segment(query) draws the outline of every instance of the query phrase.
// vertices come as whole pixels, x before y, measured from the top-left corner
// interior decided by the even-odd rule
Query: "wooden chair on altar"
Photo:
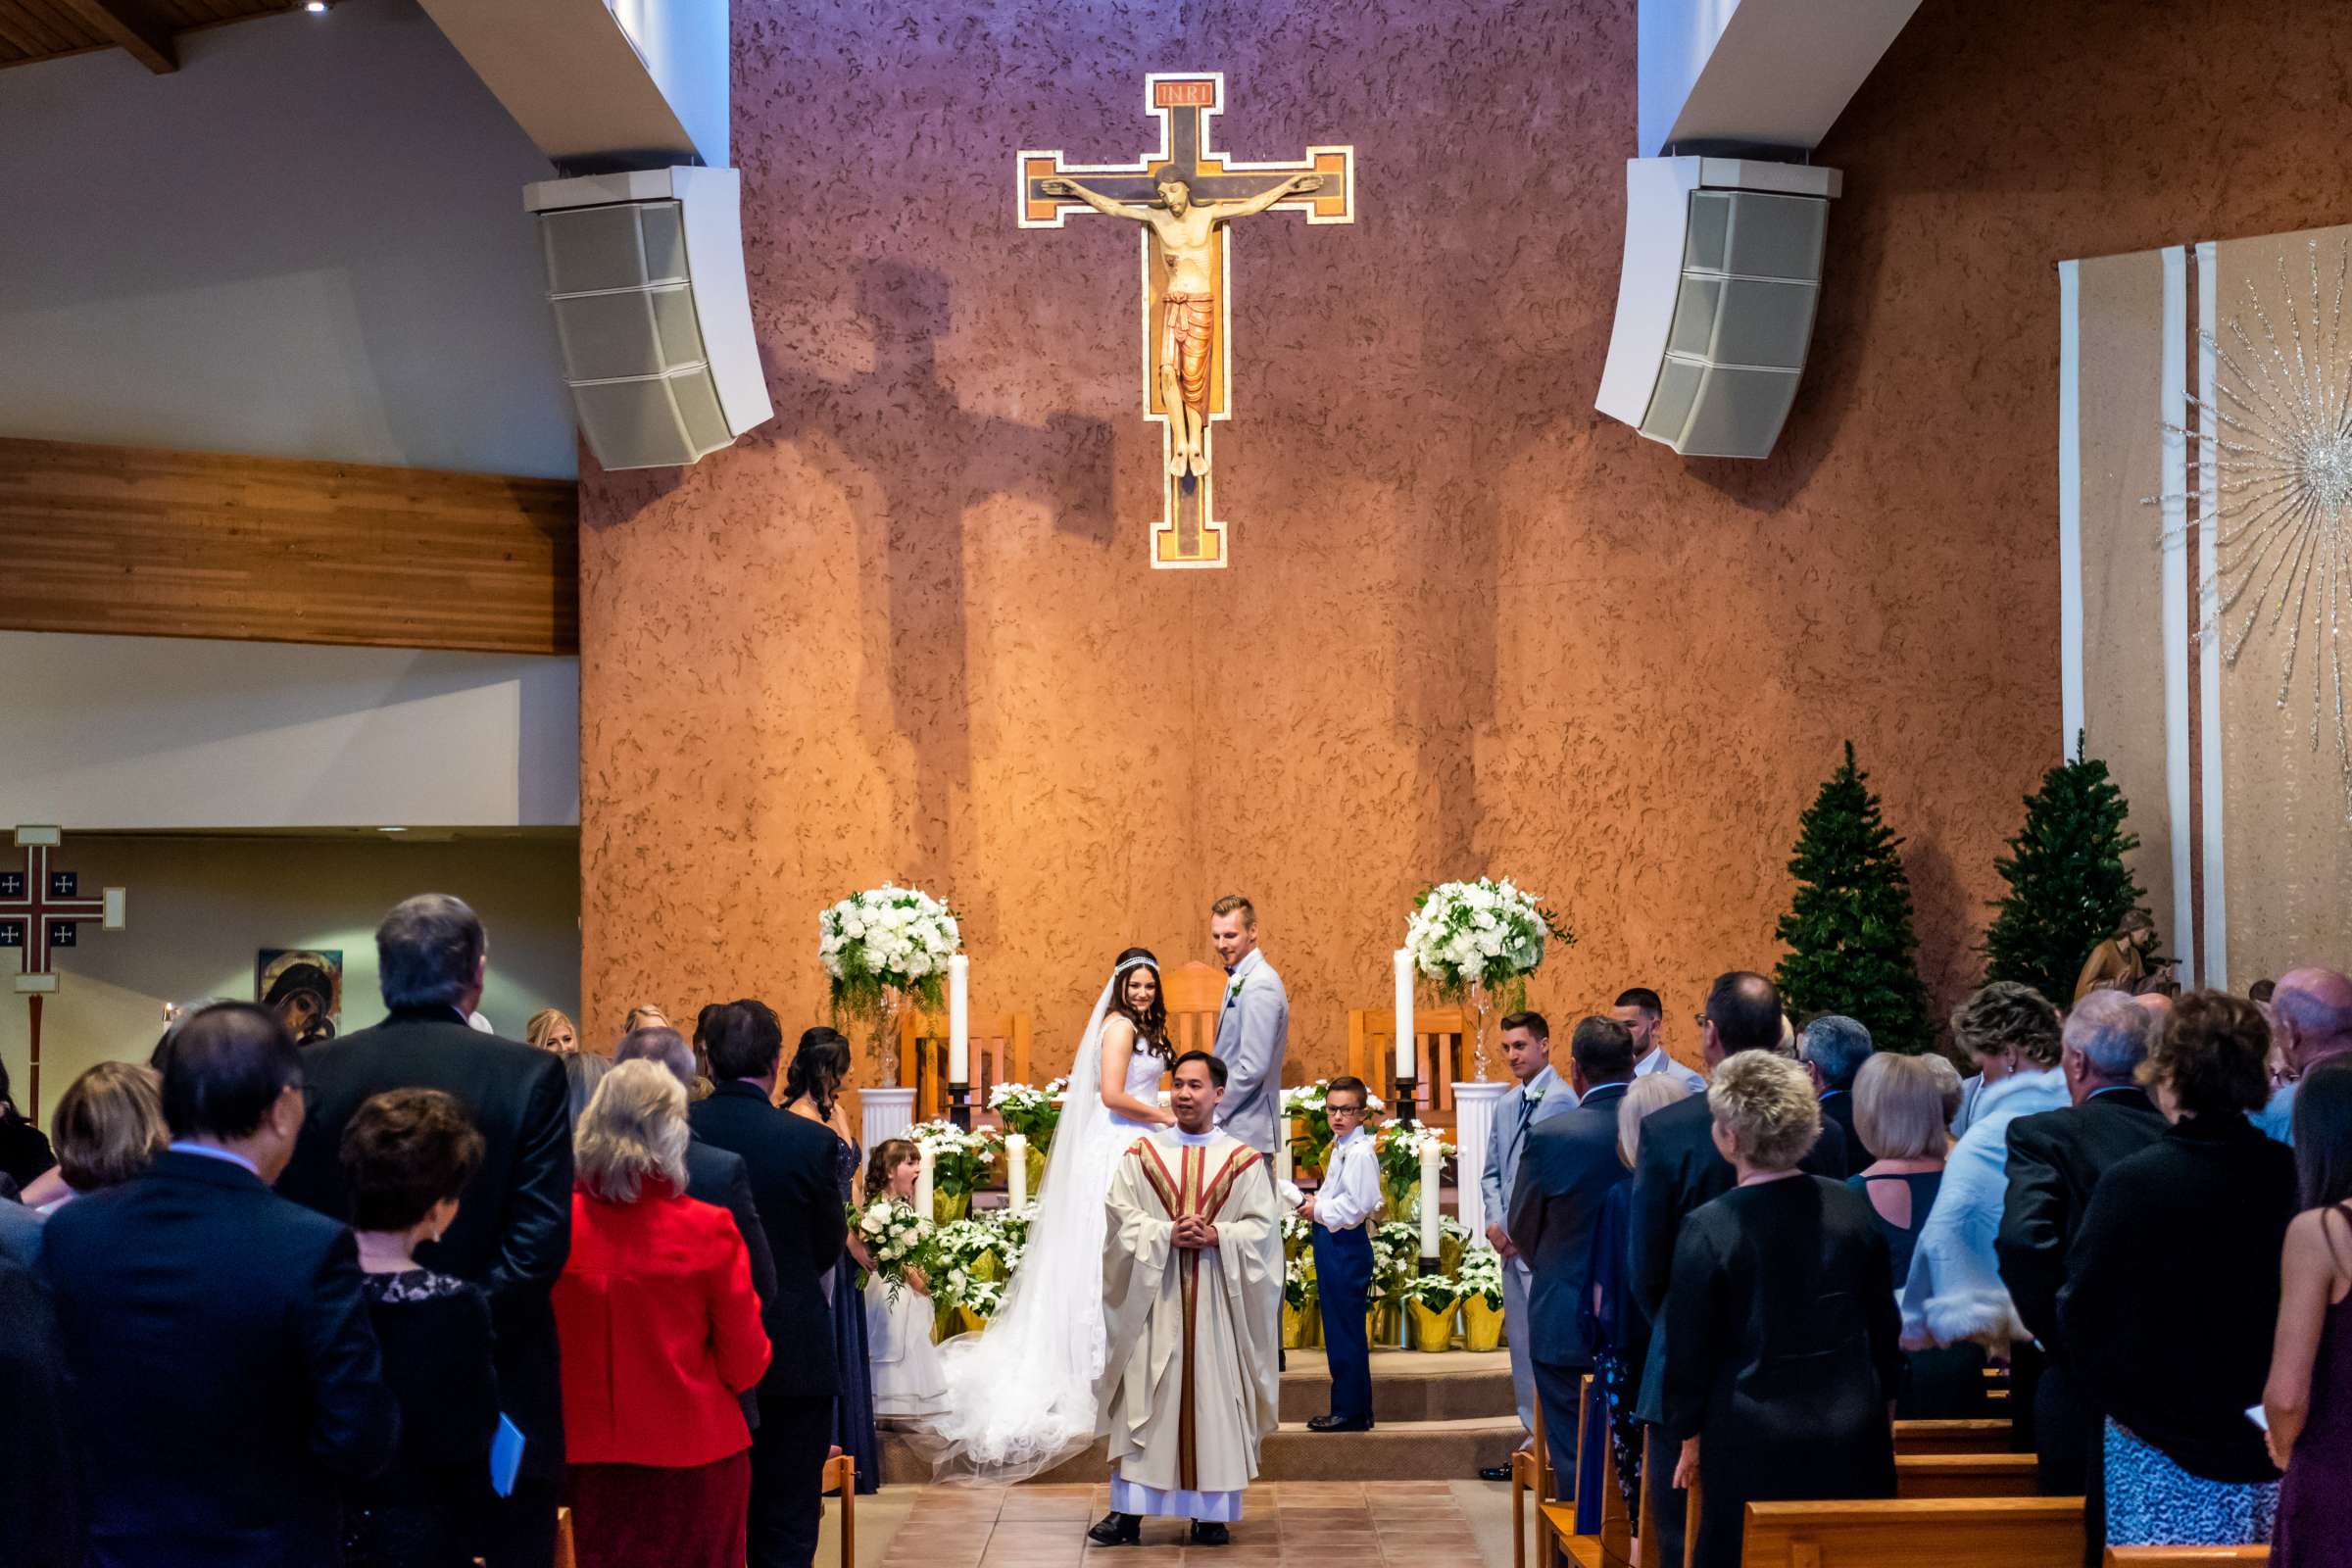
[[[1451,1084],[1469,1069],[1475,1043],[1475,1026],[1460,1007],[1436,1007],[1414,1011],[1415,1060],[1419,1068],[1416,1095],[1416,1119],[1450,1127],[1455,1116]],[[1396,1102],[1395,1064],[1396,1015],[1393,1008],[1351,1010],[1348,1016],[1348,1069],[1389,1105]]]
[[[1215,965],[1196,960],[1161,970],[1161,981],[1168,1017],[1168,1034],[1176,1055],[1194,1050],[1213,1052],[1228,980],[1222,969]]]
[[[912,1115],[917,1122],[941,1118],[948,1110],[949,1020],[946,1013],[907,1009],[901,1022],[901,1086],[916,1089]],[[986,1109],[990,1089],[1004,1082],[1028,1082],[1032,1018],[1026,1012],[986,1016],[975,1009],[970,1015],[968,1038],[970,1085],[976,1109]]]

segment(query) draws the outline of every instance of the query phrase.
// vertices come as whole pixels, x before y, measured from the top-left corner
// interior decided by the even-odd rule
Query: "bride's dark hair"
[[[1173,1059],[1174,1050],[1166,1031],[1167,1013],[1157,959],[1147,948],[1134,947],[1121,952],[1113,969],[1139,959],[1152,970],[1154,992],[1150,1005],[1140,1013],[1127,1002],[1126,989],[1129,973],[1116,973],[1111,996],[1111,1012],[1126,1018],[1134,1027],[1138,1042],[1144,1050],[1165,1061]]]

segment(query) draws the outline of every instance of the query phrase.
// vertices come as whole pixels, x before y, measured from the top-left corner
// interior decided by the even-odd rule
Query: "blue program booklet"
[[[509,1417],[502,1413],[490,1453],[490,1479],[495,1494],[502,1497],[511,1495],[516,1479],[525,1444],[524,1436]]]

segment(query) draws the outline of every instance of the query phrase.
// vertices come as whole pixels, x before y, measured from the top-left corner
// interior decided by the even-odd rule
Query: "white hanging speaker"
[[[773,416],[752,327],[742,248],[740,174],[733,169],[676,167],[536,182],[525,188],[525,206],[536,218],[547,285],[578,424],[599,464],[608,469],[692,465]]]

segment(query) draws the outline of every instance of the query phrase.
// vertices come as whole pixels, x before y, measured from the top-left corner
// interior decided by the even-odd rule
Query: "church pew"
[[[1894,1442],[1896,1454],[1964,1453],[1995,1453],[2009,1450],[2013,1423],[2005,1419],[1953,1419],[1949,1420],[1897,1420],[1894,1424]]]
[[[1742,1568],[1951,1568],[1957,1564],[1998,1564],[2005,1568],[2080,1568],[2083,1549],[2082,1498],[1990,1497],[1751,1503],[1746,1506]]]
[[[1897,1497],[1903,1499],[1948,1497],[1995,1497],[2034,1495],[2036,1489],[2036,1456],[2030,1453],[1979,1452],[1965,1453],[1900,1454],[1896,1456]]]
[[[2270,1546],[2257,1544],[2224,1546],[2109,1546],[2105,1553],[2106,1568],[2224,1568],[2228,1565],[2266,1564],[2270,1561]]]

